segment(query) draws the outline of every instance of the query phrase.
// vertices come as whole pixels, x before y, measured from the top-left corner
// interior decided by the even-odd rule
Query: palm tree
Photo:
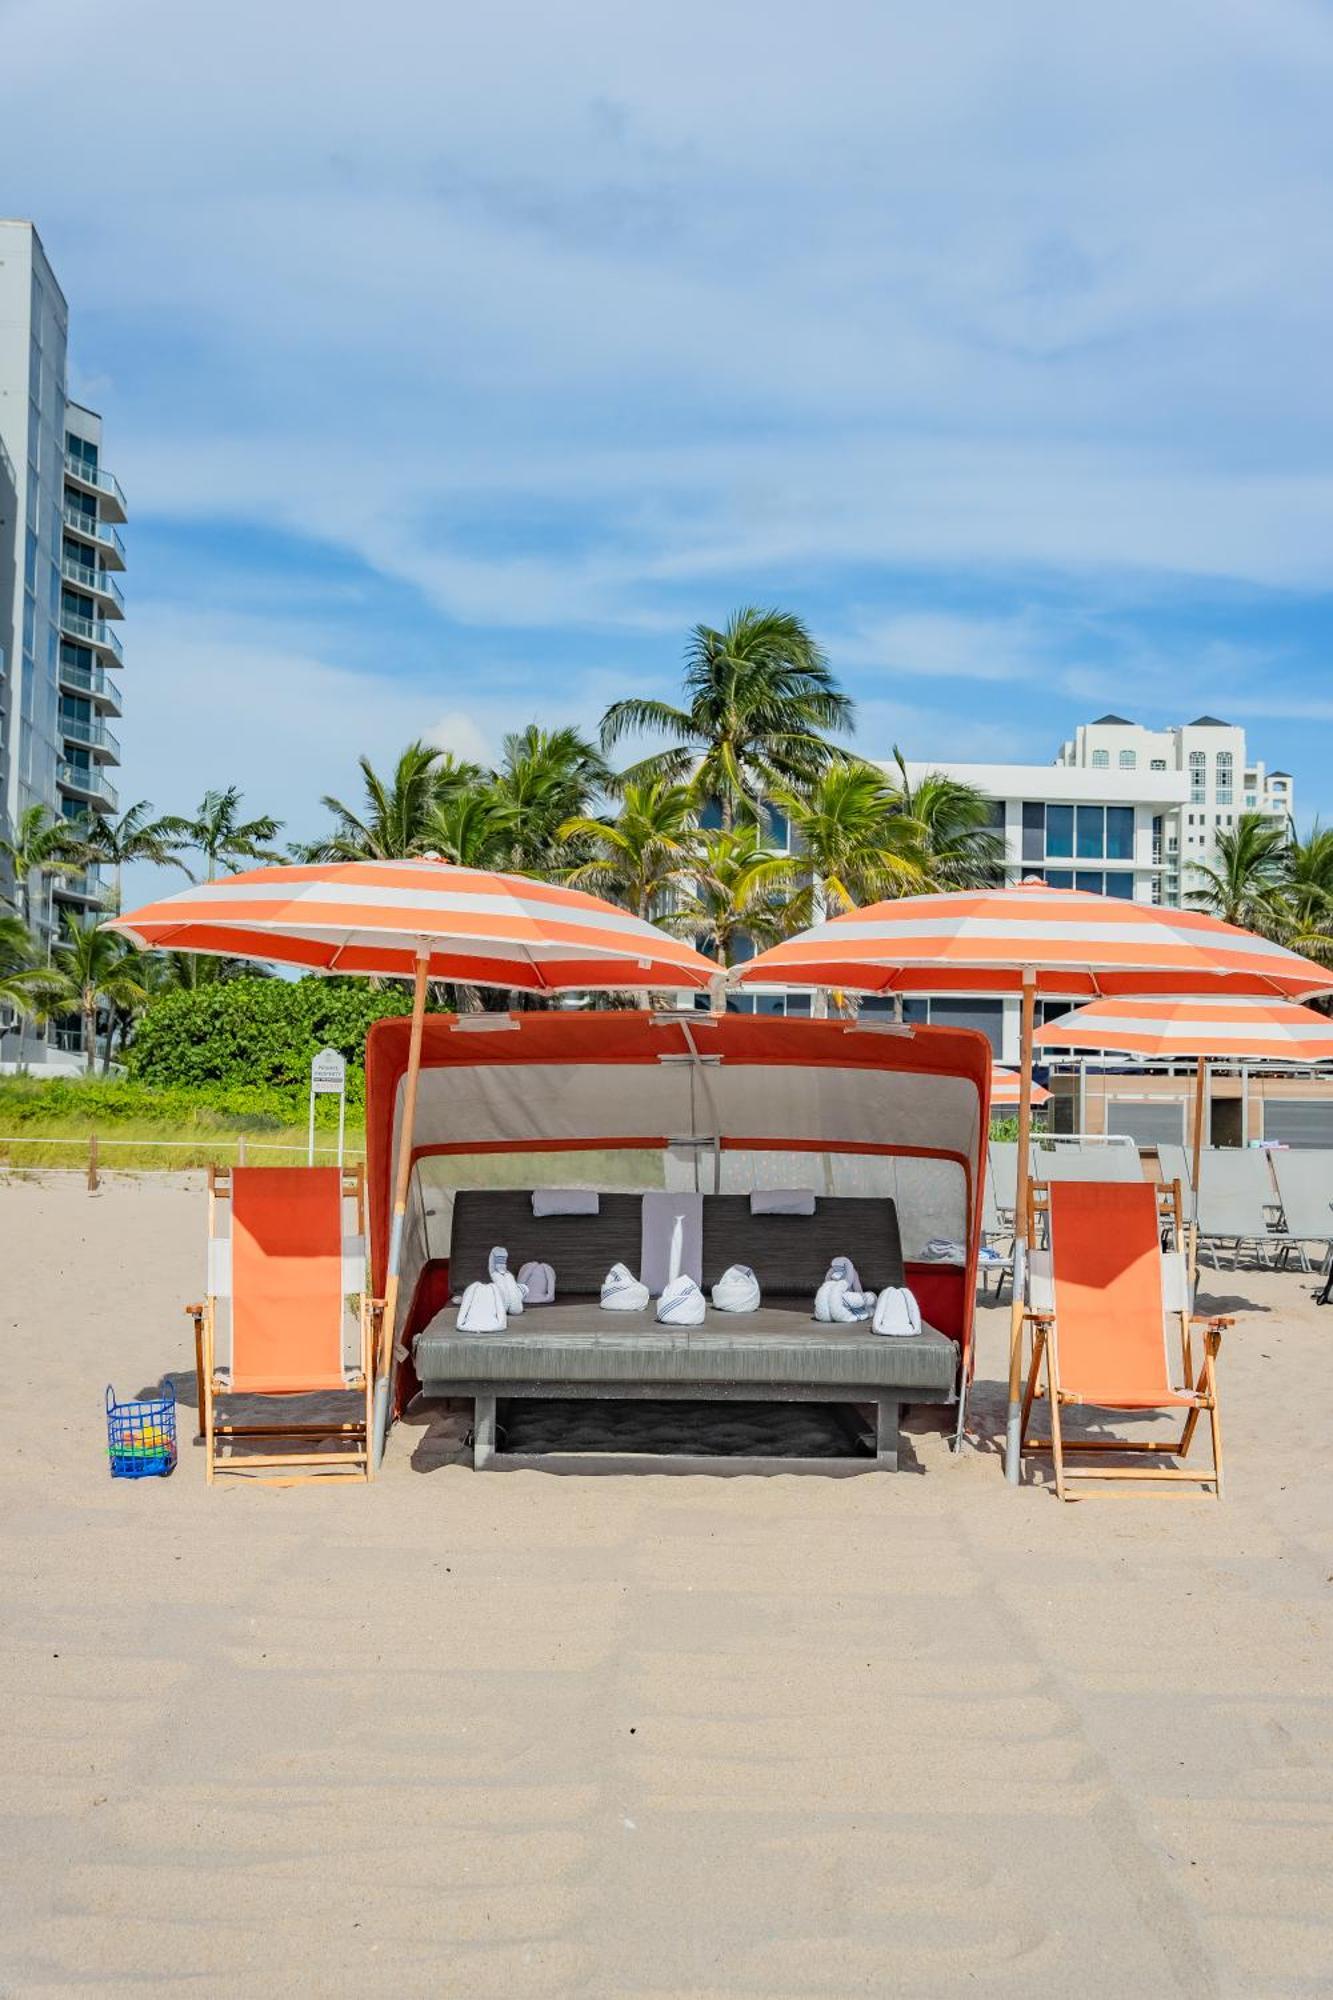
[[[118,914],[122,906],[122,872],[124,864],[145,861],[159,867],[175,866],[188,876],[188,871],[178,857],[187,823],[175,816],[152,817],[149,802],[144,799],[126,809],[117,820],[98,814],[81,824],[89,859],[114,868],[112,909]]]
[[[514,845],[521,835],[521,816],[517,808],[500,797],[492,784],[478,783],[468,788],[450,791],[436,801],[423,824],[421,851],[436,854],[459,866],[482,869],[505,869],[511,862]]]
[[[18,816],[12,837],[0,837],[0,868],[10,875],[18,895],[15,905],[26,929],[32,929],[37,913],[34,909],[34,893],[47,875],[79,873],[87,864],[90,855],[81,823],[56,817],[41,803],[25,808]]]
[[[1333,827],[1323,827],[1317,819],[1304,841],[1292,835],[1286,853],[1283,872],[1282,900],[1290,914],[1290,935],[1284,940],[1306,955],[1322,961],[1333,961]]]
[[[565,820],[558,830],[560,839],[587,855],[564,871],[564,881],[616,901],[646,921],[664,913],[672,896],[690,890],[699,865],[697,804],[690,787],[657,778],[626,782],[621,788],[617,813],[600,818],[578,815]]]
[[[1280,927],[1282,919],[1282,893],[1289,846],[1289,829],[1257,813],[1241,813],[1234,827],[1218,832],[1215,840],[1216,866],[1200,862],[1194,865],[1205,886],[1189,891],[1188,901],[1229,923],[1260,932]]]
[[[193,819],[171,819],[164,824],[185,845],[202,853],[206,859],[206,880],[214,880],[220,868],[233,873],[242,861],[279,862],[286,858],[271,848],[283,823],[267,815],[248,820],[241,819],[241,792],[233,785],[224,790],[207,790]]]
[[[734,962],[744,942],[761,948],[775,941],[785,932],[788,895],[799,874],[800,862],[787,855],[776,855],[767,845],[764,829],[755,821],[731,829],[714,831],[705,837],[692,895],[670,927],[688,930],[701,949],[716,957],[724,967]]]
[[[0,1007],[9,1010],[16,1018],[14,1026],[21,1039],[24,1021],[36,1019],[44,1010],[44,1000],[55,984],[52,973],[40,963],[30,932],[20,916],[0,916]],[[0,1031],[0,1047],[11,1029],[7,1023]]]
[[[571,725],[548,731],[534,724],[504,737],[500,766],[489,781],[496,803],[513,811],[515,828],[508,864],[518,872],[545,872],[559,863],[563,827],[570,821],[587,815],[598,794],[606,790],[612,777],[599,750]]]
[[[601,741],[605,751],[632,733],[665,735],[669,745],[625,775],[634,780],[653,774],[679,783],[692,775],[700,800],[717,801],[724,831],[734,826],[738,810],[761,816],[765,799],[779,787],[807,788],[835,754],[822,732],[851,727],[854,706],[838,687],[825,658],[804,623],[793,614],[747,607],[734,614],[721,631],[697,625],[687,647],[683,705],[634,697],[613,703],[602,718]]]
[[[359,812],[335,796],[325,795],[321,802],[335,817],[336,825],[330,837],[297,850],[303,860],[403,859],[423,853],[432,845],[426,828],[436,805],[442,797],[463,790],[481,779],[480,767],[445,758],[442,752],[417,739],[403,750],[390,777],[381,776],[364,754],[357,760],[362,776],[364,802]]]
[[[116,1011],[136,1008],[148,998],[137,950],[125,940],[91,923],[82,924],[68,915],[65,939],[56,946],[53,956],[54,991],[49,1000],[53,1011],[61,1011],[61,1004],[81,1015],[85,1072],[91,1075],[96,1059],[97,1015],[103,1004],[109,1009],[106,1060],[109,1065]]]
[[[925,886],[938,891],[988,886],[1003,880],[1005,843],[993,824],[991,803],[984,794],[965,782],[938,771],[930,771],[913,787],[900,749],[895,744],[892,755],[897,768],[896,810],[913,825],[918,859],[925,875]]]
[[[890,897],[921,892],[930,885],[918,825],[899,810],[899,795],[879,768],[856,759],[837,757],[822,774],[806,797],[795,791],[780,791],[775,795],[798,839],[806,880],[788,902],[788,930],[799,930],[824,917]]]

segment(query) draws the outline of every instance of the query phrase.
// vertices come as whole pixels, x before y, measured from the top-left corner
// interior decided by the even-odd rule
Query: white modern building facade
[[[110,724],[119,716],[125,550],[119,530],[126,518],[125,496],[104,462],[101,417],[71,400],[67,392],[68,307],[36,231],[29,222],[0,220],[0,824],[8,834],[25,808],[38,803],[69,819],[116,812],[118,801],[112,774],[119,761],[119,742]],[[51,877],[38,886],[30,913],[35,928],[48,933],[58,927],[63,909],[90,913],[102,900],[96,869],[78,877]]]

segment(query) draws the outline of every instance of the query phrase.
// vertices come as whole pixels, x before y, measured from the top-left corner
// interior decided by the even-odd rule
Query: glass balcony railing
[[[60,614],[60,630],[68,636],[88,644],[101,647],[111,653],[118,662],[123,663],[123,648],[119,639],[112,629],[102,620],[92,620],[62,607]]]
[[[74,717],[62,711],[59,716],[60,733],[65,740],[87,746],[95,753],[113,762],[120,763],[120,746],[117,738],[100,719]]]
[[[106,560],[121,569],[125,566],[125,552],[123,540],[111,525],[85,513],[70,504],[63,508],[63,519],[66,527],[98,544],[104,552]]]
[[[116,607],[115,615],[124,616],[124,601],[122,592],[108,572],[78,562],[66,554],[62,559],[62,577],[83,590],[103,595]]]
[[[63,759],[57,762],[57,783],[67,792],[96,804],[99,810],[109,814],[118,808],[118,793],[97,765],[82,766]]]
[[[53,876],[52,881],[52,892],[58,900],[100,903],[104,892],[101,884],[93,873],[86,871],[81,873]]]
[[[58,676],[61,687],[105,704],[116,715],[121,714],[121,695],[119,687],[107,670],[99,665],[89,667],[61,659],[58,668]]]
[[[123,491],[114,475],[102,467],[93,465],[66,452],[64,464],[66,476],[96,492],[118,510],[120,519],[125,519],[127,506]]]

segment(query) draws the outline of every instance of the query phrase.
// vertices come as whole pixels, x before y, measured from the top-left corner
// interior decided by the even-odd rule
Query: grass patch
[[[203,1096],[187,1090],[158,1090],[134,1080],[0,1077],[0,1166],[10,1170],[86,1166],[90,1134],[97,1134],[100,1166],[107,1170],[176,1170],[248,1160],[255,1164],[284,1165],[304,1163],[307,1147],[307,1109],[301,1094],[245,1085]],[[336,1144],[337,1101],[330,1096],[317,1101],[316,1138],[318,1161],[332,1161]],[[364,1129],[359,1117],[355,1125],[349,1120],[345,1143],[348,1159],[364,1155]]]

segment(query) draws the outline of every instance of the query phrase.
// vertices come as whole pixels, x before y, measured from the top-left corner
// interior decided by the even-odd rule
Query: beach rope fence
[[[81,1135],[0,1134],[0,1175],[72,1173],[84,1176],[89,1191],[96,1191],[105,1173],[178,1173],[224,1166],[306,1164],[309,1156],[306,1140],[266,1141],[247,1134],[208,1133],[189,1139],[112,1135],[93,1130]],[[339,1164],[336,1145],[315,1145],[314,1164]],[[350,1143],[343,1150],[342,1164],[353,1166],[364,1164],[364,1148]]]

